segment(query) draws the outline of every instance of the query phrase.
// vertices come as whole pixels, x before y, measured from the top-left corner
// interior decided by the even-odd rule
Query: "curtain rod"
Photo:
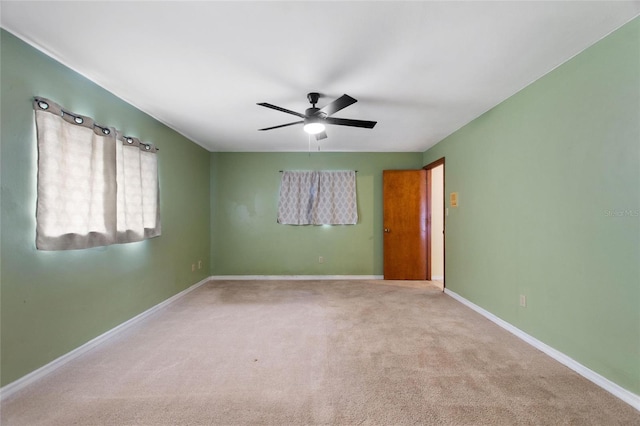
[[[64,117],[65,114],[74,118],[74,123],[78,125],[83,125],[85,119],[89,119],[94,127],[101,129],[104,135],[109,135],[111,132],[110,127],[97,124],[93,118],[85,117],[75,113],[70,112],[51,100],[34,95],[33,99],[34,105],[37,105],[41,110],[46,111],[53,107],[53,110],[59,111],[59,116]],[[119,133],[124,140],[131,144],[134,138],[138,141],[138,143],[145,146],[146,150],[150,150],[153,145],[156,151],[161,150],[154,145],[145,143],[136,138],[124,135],[120,131],[116,129],[116,139]],[[86,124],[83,126],[89,128]]]
[[[279,170],[279,173],[283,173],[283,170]],[[355,174],[356,173],[359,171],[355,170]]]

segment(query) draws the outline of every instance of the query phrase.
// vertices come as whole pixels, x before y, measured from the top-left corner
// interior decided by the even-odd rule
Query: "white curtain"
[[[358,219],[357,210],[356,177],[355,171],[282,171],[278,211],[278,223],[294,225],[317,225],[328,224],[332,225],[347,224],[356,224]]]
[[[62,250],[86,248],[137,241],[160,235],[159,199],[156,149],[135,139],[122,136],[116,129],[97,125],[91,118],[68,112],[52,101],[37,97],[34,101],[38,144],[38,184],[36,245],[39,250]]]
[[[141,143],[137,138],[124,137],[119,131],[116,146],[117,186],[117,242],[129,242],[138,241],[160,235],[159,196],[157,174],[157,156],[150,146]]]

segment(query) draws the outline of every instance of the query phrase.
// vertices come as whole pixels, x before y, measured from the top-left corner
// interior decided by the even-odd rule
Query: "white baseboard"
[[[92,349],[124,330],[180,298],[204,284],[210,280],[210,278],[206,278],[201,281],[130,319],[102,334],[34,371],[0,388],[0,400],[7,398],[34,382],[40,379]]]
[[[432,275],[431,277],[431,281],[444,281],[444,276],[442,275]]]
[[[636,395],[581,364],[563,353],[557,350],[519,329],[459,295],[445,287],[445,293],[456,300],[482,315],[499,326],[515,335],[527,343],[538,349],[557,361],[571,369],[633,407],[640,412],[640,396]]]
[[[217,275],[209,277],[212,280],[376,280],[383,279],[383,275]]]

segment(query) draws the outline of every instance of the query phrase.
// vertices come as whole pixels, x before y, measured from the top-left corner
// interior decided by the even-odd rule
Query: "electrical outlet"
[[[322,264],[323,262],[324,264],[324,258],[323,256],[319,256],[318,261],[318,263]]]
[[[526,296],[524,295],[520,295],[520,306],[522,307],[526,307]]]
[[[194,272],[195,270],[195,264],[194,262],[191,266],[191,271]]]
[[[202,260],[199,260],[198,263],[198,269],[201,269],[202,267]]]

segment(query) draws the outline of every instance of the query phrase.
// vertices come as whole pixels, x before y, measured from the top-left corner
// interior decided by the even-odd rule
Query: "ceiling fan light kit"
[[[316,120],[310,119],[306,119],[303,127],[304,131],[309,134],[315,135],[320,133],[325,130],[325,126],[321,123]]]
[[[266,128],[258,129],[264,131],[299,124],[304,124],[303,129],[306,133],[315,135],[317,141],[326,138],[325,128],[327,124],[366,128],[372,129],[378,122],[361,120],[345,119],[331,117],[331,115],[357,102],[357,100],[345,94],[322,108],[317,108],[316,105],[320,97],[319,92],[312,92],[307,94],[307,98],[313,107],[306,109],[304,114],[293,111],[267,103],[258,103],[258,105],[290,114],[295,115],[303,119],[303,120]]]

